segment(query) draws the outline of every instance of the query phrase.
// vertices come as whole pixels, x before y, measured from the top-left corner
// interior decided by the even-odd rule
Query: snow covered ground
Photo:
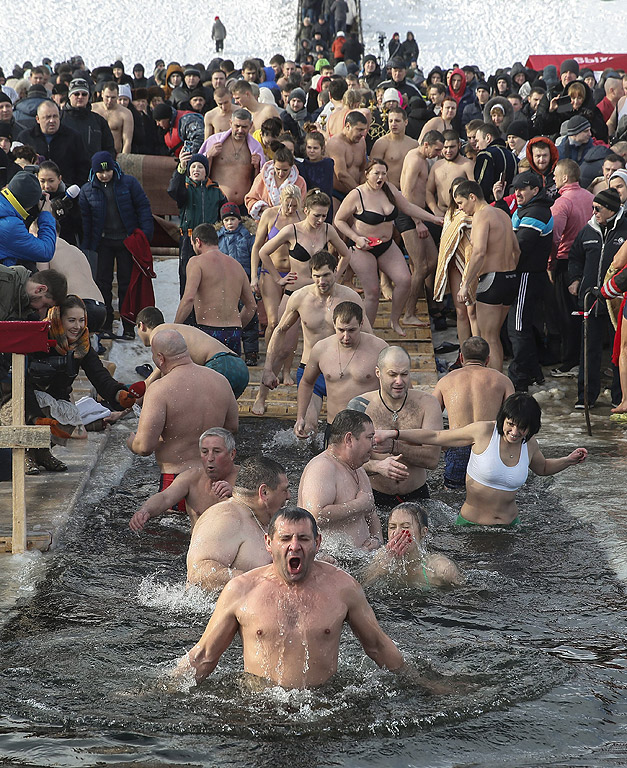
[[[129,72],[138,60],[149,70],[158,57],[183,63],[199,61],[206,63],[215,55],[209,31],[217,13],[228,28],[224,55],[239,63],[250,54],[268,59],[278,51],[292,55],[296,25],[296,0],[236,0],[213,7],[190,0],[180,0],[175,4],[167,0],[95,3],[91,0],[63,0],[52,4],[47,0],[13,0],[10,17],[16,24],[12,34],[4,34],[0,60],[5,72],[28,57],[38,63],[46,54],[56,61],[81,53],[90,68],[122,58]],[[408,29],[413,31],[421,49],[419,63],[425,72],[435,65],[476,63],[486,72],[527,58],[528,54],[557,53],[618,52],[625,51],[627,0],[528,0],[518,3],[502,0],[465,0],[455,3],[438,0],[361,0],[366,50],[378,53],[378,31],[384,32],[388,39],[397,30],[403,40]]]

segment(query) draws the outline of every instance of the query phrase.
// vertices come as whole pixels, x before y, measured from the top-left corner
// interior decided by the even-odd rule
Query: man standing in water
[[[276,513],[270,522],[264,545],[273,563],[244,574],[229,582],[221,593],[210,621],[199,642],[179,661],[177,676],[192,672],[198,684],[216,668],[220,657],[239,631],[242,640],[245,672],[286,688],[301,688],[321,686],[337,672],[340,636],[345,622],[349,624],[365,651],[380,667],[399,672],[405,669],[404,659],[395,644],[382,630],[358,583],[347,573],[329,564],[315,560],[321,541],[316,522],[310,513],[300,508],[291,507]]]

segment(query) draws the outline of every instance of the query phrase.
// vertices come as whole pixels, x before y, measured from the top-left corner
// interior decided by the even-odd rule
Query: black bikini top
[[[389,214],[385,215],[376,212],[368,211],[364,208],[364,204],[361,190],[357,188],[361,203],[362,209],[362,213],[353,213],[353,218],[369,225],[378,225],[387,222],[392,222],[398,217],[398,210],[395,205],[393,209]]]
[[[299,262],[304,263],[308,262],[311,258],[311,254],[301,245],[298,243],[297,236],[297,231],[294,224],[294,232],[295,244],[289,251],[289,257]],[[325,244],[321,250],[328,248],[328,224],[325,224],[326,228],[326,240]]]

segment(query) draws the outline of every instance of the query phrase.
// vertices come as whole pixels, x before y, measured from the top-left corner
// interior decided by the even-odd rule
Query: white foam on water
[[[155,574],[143,579],[138,589],[137,596],[138,601],[142,606],[159,609],[169,613],[179,613],[204,615],[208,616],[214,611],[217,595],[208,593],[198,587],[191,587],[185,590],[185,585],[180,583],[160,582]]]

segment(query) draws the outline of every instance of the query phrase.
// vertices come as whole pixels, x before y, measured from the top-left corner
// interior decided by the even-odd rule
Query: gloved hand
[[[70,433],[64,431],[58,421],[52,418],[43,417],[35,418],[35,424],[39,426],[50,426],[51,433],[56,437],[62,439],[67,439],[71,437]]]
[[[144,381],[138,381],[131,385],[127,391],[121,389],[117,394],[117,402],[124,408],[131,408],[135,403],[139,399],[144,395],[146,387]]]

